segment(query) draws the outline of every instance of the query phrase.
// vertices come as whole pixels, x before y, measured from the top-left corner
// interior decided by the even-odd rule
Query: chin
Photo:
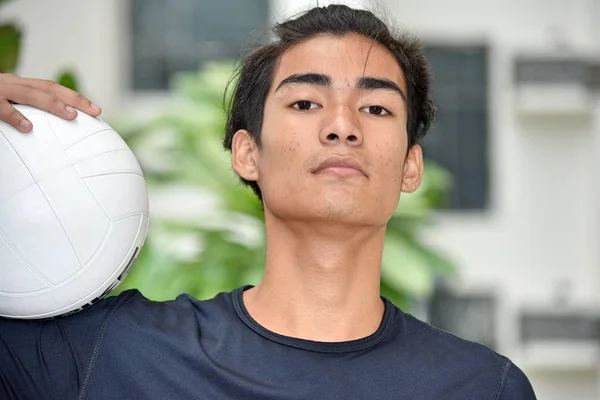
[[[312,216],[326,221],[335,222],[344,222],[349,224],[364,225],[372,225],[377,224],[378,220],[381,219],[379,215],[374,215],[374,211],[378,209],[372,204],[359,203],[354,199],[346,199],[346,201],[339,199],[335,201],[330,201],[323,199],[322,201],[314,202],[308,211]]]
[[[373,201],[376,197],[371,193],[367,193],[363,190],[328,190],[324,188],[320,190],[306,190],[302,192],[297,192],[295,196],[272,196],[264,197],[265,211],[282,220],[299,221],[325,221],[343,223],[351,225],[374,226],[385,225],[396,208],[389,210],[380,203]]]

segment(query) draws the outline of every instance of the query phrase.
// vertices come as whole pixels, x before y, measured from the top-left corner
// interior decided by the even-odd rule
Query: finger
[[[74,108],[63,101],[57,96],[45,91],[32,86],[24,85],[21,83],[15,83],[11,84],[5,84],[3,89],[6,99],[22,104],[26,104],[47,111],[64,119],[71,120],[77,117],[77,113]]]
[[[21,113],[6,100],[0,100],[0,120],[5,122],[9,124],[18,130],[23,133],[27,133],[32,130],[33,126],[30,121],[26,119],[24,115]]]
[[[18,76],[11,73],[2,73],[0,74],[3,81],[6,82],[13,81],[19,79],[19,77]]]
[[[90,115],[97,116],[102,112],[101,108],[86,97],[79,93],[50,80],[43,80],[27,78],[23,80],[24,83],[34,87],[54,94],[65,103]]]

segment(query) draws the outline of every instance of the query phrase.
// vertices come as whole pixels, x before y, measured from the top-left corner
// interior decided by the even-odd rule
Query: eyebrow
[[[281,81],[275,91],[276,92],[281,88],[286,85],[297,84],[306,84],[319,86],[326,87],[331,87],[332,83],[331,79],[328,75],[317,73],[300,73],[298,74],[294,74],[288,77]]]
[[[384,78],[366,77],[362,77],[357,80],[356,85],[356,89],[375,90],[390,90],[396,92],[401,96],[404,101],[406,101],[406,95],[396,83],[389,79]]]
[[[286,85],[297,84],[305,84],[326,87],[332,87],[332,80],[330,76],[318,73],[300,73],[291,75],[281,81],[275,90],[275,92]],[[406,102],[406,95],[395,82],[387,78],[367,77],[361,77],[357,79],[355,86],[356,89],[370,90],[390,90],[398,93]]]

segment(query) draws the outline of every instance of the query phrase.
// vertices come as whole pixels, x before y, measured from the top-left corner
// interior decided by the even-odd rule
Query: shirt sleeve
[[[0,318],[0,399],[6,400],[19,399],[76,399],[80,388],[86,377],[86,373],[94,350],[94,346],[102,332],[102,328],[114,310],[127,296],[105,298],[87,309],[66,317],[49,320],[19,320]]]
[[[514,364],[511,364],[506,376],[506,380],[503,393],[500,399],[505,400],[537,400],[532,386],[529,380],[522,370]]]

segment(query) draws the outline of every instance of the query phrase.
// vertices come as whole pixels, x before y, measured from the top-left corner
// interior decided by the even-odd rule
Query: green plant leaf
[[[13,72],[15,71],[17,66],[20,52],[21,33],[17,26],[13,24],[0,25],[0,73]]]
[[[77,82],[77,80],[74,73],[70,71],[63,71],[65,72],[61,72],[56,80],[56,82],[63,86],[75,91],[79,91],[79,86]]]
[[[404,291],[410,295],[416,297],[425,297],[431,295],[433,288],[433,279],[434,275],[429,266],[429,260],[405,238],[398,235],[388,234],[386,236],[382,261],[382,279],[391,287],[399,291]]]

